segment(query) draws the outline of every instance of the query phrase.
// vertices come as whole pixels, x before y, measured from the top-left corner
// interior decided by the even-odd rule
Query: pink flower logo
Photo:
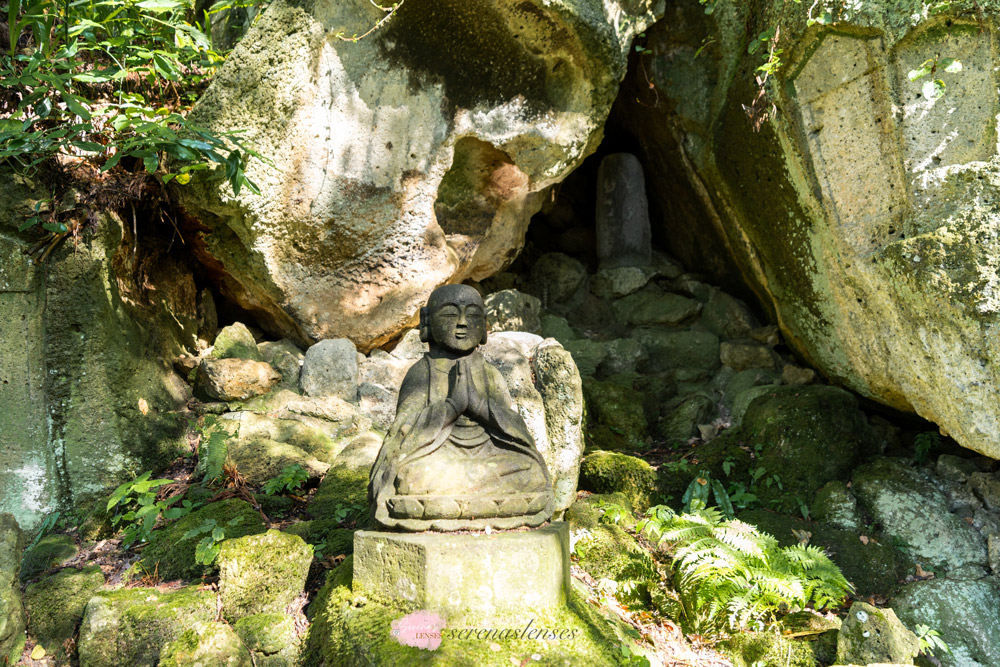
[[[391,622],[391,636],[401,644],[426,650],[435,650],[441,645],[442,631],[446,624],[445,619],[433,612],[422,610],[418,610]]]

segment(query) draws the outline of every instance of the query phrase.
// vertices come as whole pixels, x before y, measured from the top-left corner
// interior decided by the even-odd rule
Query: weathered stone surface
[[[29,632],[38,644],[44,647],[51,656],[63,652],[63,642],[74,637],[89,600],[105,583],[104,576],[99,566],[93,565],[80,570],[66,568],[34,584],[29,585],[25,591],[24,603],[30,618]]]
[[[577,483],[584,446],[583,425],[584,404],[581,378],[571,355],[553,339],[546,339],[535,348],[531,362],[536,386],[542,398],[545,412],[546,434],[549,442],[547,450],[541,450],[549,469],[553,484],[554,512],[560,512],[568,508],[575,500]]]
[[[569,342],[575,340],[579,337],[565,318],[546,313],[540,318],[541,330],[541,336],[544,338],[553,338],[557,340],[565,346]]]
[[[215,340],[210,357],[216,359],[237,358],[258,361],[265,361],[253,335],[243,323],[238,322],[232,325],[223,328],[218,334]]]
[[[335,396],[347,401],[355,401],[358,382],[358,364],[357,351],[353,343],[347,338],[323,340],[310,347],[306,352],[301,369],[300,382],[304,394],[315,397],[324,396]]]
[[[631,337],[640,342],[649,354],[650,371],[659,371],[685,367],[713,370],[719,366],[719,338],[712,333],[699,331],[674,331],[648,327],[639,327],[632,332]]]
[[[259,614],[241,618],[233,627],[245,647],[253,653],[257,667],[294,667],[299,664],[297,660],[300,644],[295,625],[295,619],[286,614]]]
[[[643,288],[657,273],[656,269],[646,266],[624,266],[626,267],[607,268],[601,269],[590,280],[590,290],[595,296],[605,299],[615,299],[629,295]]]
[[[211,229],[197,240],[197,251],[219,267],[222,293],[257,315],[270,330],[298,340],[347,337],[365,351],[389,340],[412,323],[418,308],[437,284],[487,277],[514,259],[532,214],[539,209],[549,186],[562,180],[596,145],[624,70],[632,37],[650,23],[662,2],[612,3],[577,0],[558,4],[533,2],[529,5],[487,2],[406,3],[385,27],[357,42],[327,39],[332,33],[361,34],[384,14],[367,2],[309,3],[273,3],[237,47],[193,112],[192,120],[217,131],[237,128],[275,167],[251,160],[246,173],[261,187],[262,197],[243,191],[237,197],[220,181],[198,181],[176,190],[186,211]]]
[[[938,458],[935,468],[936,474],[943,479],[958,484],[964,484],[972,474],[979,472],[978,468],[973,461],[952,455],[944,454]]]
[[[494,614],[532,609],[556,608],[566,603],[569,586],[569,526],[562,522],[555,522],[545,527],[523,532],[497,533],[493,535],[413,534],[360,531],[355,534],[354,561],[354,588],[377,598],[411,604],[417,608],[443,612]]]
[[[810,368],[803,368],[790,364],[786,364],[782,370],[781,379],[784,384],[795,386],[796,385],[803,385],[812,383],[816,378],[816,374],[814,370]]]
[[[500,291],[487,296],[485,300],[487,312],[488,332],[525,332],[538,335],[541,331],[540,313],[541,309],[541,301],[536,297],[512,289]]]
[[[263,361],[267,362],[281,374],[281,379],[279,386],[293,390],[299,387],[300,372],[304,359],[304,354],[293,341],[286,339],[278,341],[266,341],[258,345]]]
[[[941,578],[907,584],[900,595],[893,599],[893,606],[901,619],[912,627],[923,624],[937,630],[950,649],[947,653],[937,650],[934,655],[946,667],[986,667],[1000,663],[1000,619],[994,611],[1000,607],[1000,589],[987,578],[976,581],[959,581]]]
[[[643,408],[642,396],[633,389],[610,382],[601,382],[588,377],[583,385],[587,406],[587,415],[591,424],[588,433],[595,449],[622,450],[632,451],[646,449],[645,439],[647,434],[648,425]]]
[[[138,667],[158,667],[162,649],[197,622],[212,622],[217,615],[216,594],[210,590],[189,587],[167,592],[146,588],[131,588],[100,592],[88,601],[80,628],[78,643],[78,655],[81,667],[105,667],[109,665],[128,665]]]
[[[754,342],[734,341],[727,341],[720,344],[720,359],[722,364],[737,371],[757,368],[772,369],[775,364],[774,354],[768,348]]]
[[[214,359],[205,357],[199,364],[197,381],[200,388],[211,398],[223,401],[231,401],[244,400],[268,393],[281,379],[281,375],[269,363],[238,358]]]
[[[709,420],[715,408],[714,400],[700,392],[677,398],[670,402],[664,409],[664,417],[657,426],[658,434],[672,445],[687,443],[688,439],[699,434],[698,426]]]
[[[563,304],[575,294],[587,278],[587,269],[580,261],[562,253],[547,253],[538,258],[531,267],[531,277],[534,293],[541,299],[544,304],[551,305]]]
[[[702,309],[700,303],[686,297],[654,289],[646,289],[620,299],[614,303],[614,311],[619,321],[641,326],[650,325],[670,325],[679,324],[695,316]]]
[[[21,561],[21,577],[22,581],[33,579],[47,569],[57,566],[66,560],[76,555],[80,551],[72,536],[63,534],[50,534],[39,540],[35,546],[25,552]]]
[[[756,323],[746,304],[720,290],[712,290],[709,298],[702,311],[701,322],[708,330],[725,339],[737,339],[749,337]]]
[[[19,660],[21,651],[25,643],[25,635],[26,619],[21,599],[18,579],[21,555],[24,545],[24,536],[12,514],[4,513],[0,515],[0,658],[14,664]]]
[[[630,338],[608,340],[604,345],[605,355],[599,367],[602,375],[609,376],[621,373],[631,373],[636,371],[636,367],[648,358],[648,353],[638,341]]]
[[[1000,3],[978,2],[975,18],[956,5],[935,7],[877,0],[835,14],[835,26],[807,27],[811,9],[804,5],[774,1],[752,10],[746,3],[723,3],[708,19],[695,3],[682,6],[648,35],[653,56],[647,68],[664,112],[649,112],[654,96],[640,70],[625,88],[622,120],[644,147],[650,182],[683,182],[651,192],[664,212],[659,231],[686,265],[728,278],[734,264],[781,326],[785,339],[826,376],[867,397],[929,419],[964,446],[995,458],[1000,456],[1000,352],[997,257],[1000,253],[996,201],[1000,170],[996,123],[1000,102],[992,92],[998,78],[993,28],[980,29],[1000,15]],[[747,54],[745,35],[780,26],[783,67],[767,81],[768,101],[747,112],[756,93],[749,71],[760,64],[760,54]],[[934,74],[947,86],[944,96],[923,93],[930,75],[911,81],[908,74],[938,52],[961,61],[963,71]],[[693,61],[692,55],[711,36],[715,56]],[[692,215],[704,215],[714,223],[685,230]]]
[[[970,475],[967,483],[969,487],[975,494],[985,505],[990,511],[997,511],[1000,507],[1000,482],[993,473],[989,473],[977,472]]]
[[[908,467],[905,462],[893,459],[879,459],[855,471],[852,488],[859,502],[890,536],[901,540],[914,558],[928,568],[944,571],[958,569],[968,564],[983,566],[987,563],[986,546],[982,537],[973,527],[949,511],[947,498],[919,470]]]
[[[285,609],[303,590],[314,550],[299,537],[272,529],[263,534],[253,535],[225,541],[221,546],[218,558],[219,572],[219,592],[225,618],[232,623],[244,617],[262,613],[283,613]]]
[[[857,531],[862,527],[857,507],[857,501],[844,482],[835,480],[826,484],[817,492],[811,508],[813,516],[818,520],[846,530]]]
[[[912,660],[920,650],[919,642],[915,634],[904,626],[891,608],[877,608],[863,602],[855,602],[851,607],[840,629],[837,650],[837,662],[843,664],[853,663],[860,664],[883,663],[912,664]]]
[[[233,627],[227,623],[214,622],[196,622],[176,639],[164,647],[159,667],[252,667],[251,656]]]
[[[645,190],[645,180],[641,163],[634,155],[623,153],[609,155],[603,159],[598,172],[596,218],[597,254],[601,268],[611,268],[623,266],[648,266],[652,262],[650,221]]]
[[[564,344],[566,348],[572,355],[581,375],[586,376],[591,376],[595,375],[599,366],[608,354],[604,343],[598,341],[587,339],[580,339],[570,341]]]

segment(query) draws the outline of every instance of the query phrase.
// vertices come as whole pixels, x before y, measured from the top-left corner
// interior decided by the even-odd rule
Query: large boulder
[[[191,120],[216,131],[236,130],[274,165],[251,159],[246,172],[260,187],[260,197],[245,189],[237,195],[221,180],[201,179],[175,190],[187,215],[206,228],[191,245],[214,268],[223,294],[257,316],[266,329],[303,341],[346,336],[364,350],[386,342],[415,321],[417,311],[433,288],[447,281],[485,278],[510,262],[520,249],[530,217],[540,208],[548,187],[560,181],[594,149],[624,73],[631,42],[663,9],[663,0],[524,2],[410,0],[380,29],[358,41],[336,39],[337,33],[362,34],[385,14],[366,0],[338,2],[281,0],[272,4],[234,51],[192,113]]]
[[[757,4],[723,0],[709,16],[697,0],[672,4],[669,16],[647,34],[648,56],[622,94],[621,118],[643,146],[653,190],[654,225],[681,261],[733,282],[739,272],[781,326],[785,339],[826,375],[865,396],[931,420],[966,447],[994,457],[1000,456],[1000,306],[997,258],[1000,254],[1000,218],[994,205],[1000,186],[997,125],[1000,101],[995,94],[1000,58],[993,48],[997,2],[917,3],[877,0],[861,3],[838,3],[824,26],[814,21],[827,7],[772,0]],[[747,45],[763,31],[777,29],[781,66],[768,77],[754,71],[767,60],[768,44]],[[762,97],[753,76],[768,80]],[[947,61],[960,60],[961,72]]]

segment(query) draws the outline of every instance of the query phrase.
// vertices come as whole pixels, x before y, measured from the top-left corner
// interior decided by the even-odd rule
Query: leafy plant
[[[294,464],[283,468],[278,475],[265,483],[262,489],[266,495],[271,496],[281,493],[292,493],[300,490],[309,477],[308,473],[304,467],[298,464]]]
[[[218,419],[213,416],[207,416],[202,425],[196,428],[200,438],[198,450],[198,469],[203,475],[203,484],[208,484],[224,478],[226,464],[229,460],[229,441],[236,436],[219,425]]]
[[[682,497],[683,509],[689,512],[707,508],[710,495],[714,496],[715,501],[727,517],[733,517],[734,509],[728,493],[719,480],[712,479],[709,472],[703,470],[689,485]]]
[[[355,516],[366,508],[362,505],[358,504],[348,504],[338,503],[334,509],[331,518],[335,519],[339,524],[343,524],[348,521],[351,517]]]
[[[618,524],[623,520],[632,516],[631,512],[619,504],[604,502],[597,503],[597,508],[603,511],[600,520],[607,523]]]
[[[917,464],[922,464],[926,461],[928,456],[934,449],[939,447],[941,442],[941,438],[939,433],[935,431],[927,431],[919,434],[915,437],[914,442],[915,447],[914,460]]]
[[[182,536],[182,540],[194,538],[200,535],[204,535],[196,546],[195,553],[196,562],[205,565],[211,565],[217,557],[221,549],[221,543],[225,538],[225,527],[219,525],[216,519],[205,519],[199,526],[188,531]],[[238,516],[227,522],[226,527],[232,527],[238,524],[243,518]]]
[[[666,592],[667,611],[687,633],[711,634],[726,630],[759,629],[778,621],[782,613],[812,606],[817,609],[836,607],[853,588],[834,563],[818,547],[801,545],[781,548],[773,537],[739,520],[727,519],[716,508],[706,508],[679,515],[666,506],[657,506],[650,509],[638,527],[651,538],[666,544],[672,555],[669,577],[673,589]]]
[[[32,542],[26,547],[25,552],[35,547],[42,538],[54,528],[60,516],[60,512],[57,511],[47,515],[40,526]]]
[[[195,506],[189,500],[184,500],[178,508],[172,506],[182,499],[182,494],[158,501],[154,489],[174,482],[169,479],[149,479],[152,471],[147,471],[134,480],[120,485],[112,494],[107,504],[107,511],[115,510],[111,520],[113,526],[122,530],[122,547],[127,548],[136,543],[146,541],[161,516],[169,521],[188,514]]]
[[[249,158],[263,159],[234,132],[213,132],[186,119],[185,114],[226,54],[212,48],[209,12],[196,17],[191,0],[99,0],[95,2],[70,2],[66,0],[8,0],[6,17],[9,28],[9,52],[0,61],[0,157],[28,170],[58,155],[90,163],[102,173],[114,170],[130,172],[142,171],[164,184],[172,180],[185,185],[194,173],[216,166],[237,195],[245,187],[256,194],[260,190],[245,174]],[[30,223],[38,225],[41,220],[36,207]]]
[[[924,98],[930,100],[936,100],[944,95],[946,87],[944,80],[933,77],[939,70],[950,73],[956,73],[961,71],[963,67],[961,62],[953,57],[938,57],[926,60],[921,66],[908,72],[908,79],[913,82],[925,77],[930,77],[923,83],[921,91]]]
[[[950,651],[948,645],[942,640],[938,631],[924,624],[917,624],[915,629],[921,648],[921,653],[927,656],[933,656],[935,651],[939,650],[946,653]]]

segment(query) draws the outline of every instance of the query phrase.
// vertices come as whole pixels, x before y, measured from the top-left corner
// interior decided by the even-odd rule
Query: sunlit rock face
[[[806,26],[808,4],[778,3],[750,19],[742,3],[722,2],[710,18],[694,0],[674,6],[651,34],[646,64],[660,97],[658,105],[628,104],[621,115],[644,144],[652,180],[674,185],[656,190],[659,229],[677,241],[675,251],[686,262],[720,272],[732,261],[777,318],[787,338],[827,375],[870,398],[923,415],[970,449],[1000,458],[1000,290],[1000,212],[1000,160],[997,156],[997,84],[994,24],[1000,2],[953,3],[954,14],[931,15],[921,2],[871,1],[830,25]],[[754,103],[753,69],[762,63],[761,54],[747,55],[749,35],[779,24],[783,66],[767,85],[769,100]],[[679,213],[698,210],[705,223],[696,231]],[[913,81],[909,74],[929,61],[936,71]],[[697,59],[693,56],[709,33],[717,38]],[[961,61],[961,72],[944,71],[946,57]],[[945,85],[942,97],[933,91],[935,78]],[[641,102],[652,102],[649,91],[638,93]]]
[[[202,226],[197,249],[227,296],[255,314],[264,327],[300,341],[345,336],[365,350],[388,340],[414,323],[417,310],[434,287],[445,282],[485,278],[509,263],[519,251],[530,216],[540,208],[548,187],[564,178],[599,143],[603,124],[622,78],[632,37],[662,13],[663,0],[527,0],[515,3],[474,0],[408,0],[383,27],[354,43],[336,36],[362,34],[384,15],[366,0],[281,0],[273,3],[233,53],[193,113],[193,120],[216,130],[238,129],[273,166],[254,160],[246,173],[261,187],[261,197],[243,191],[237,196],[222,181],[200,181],[175,190],[190,220]]]

